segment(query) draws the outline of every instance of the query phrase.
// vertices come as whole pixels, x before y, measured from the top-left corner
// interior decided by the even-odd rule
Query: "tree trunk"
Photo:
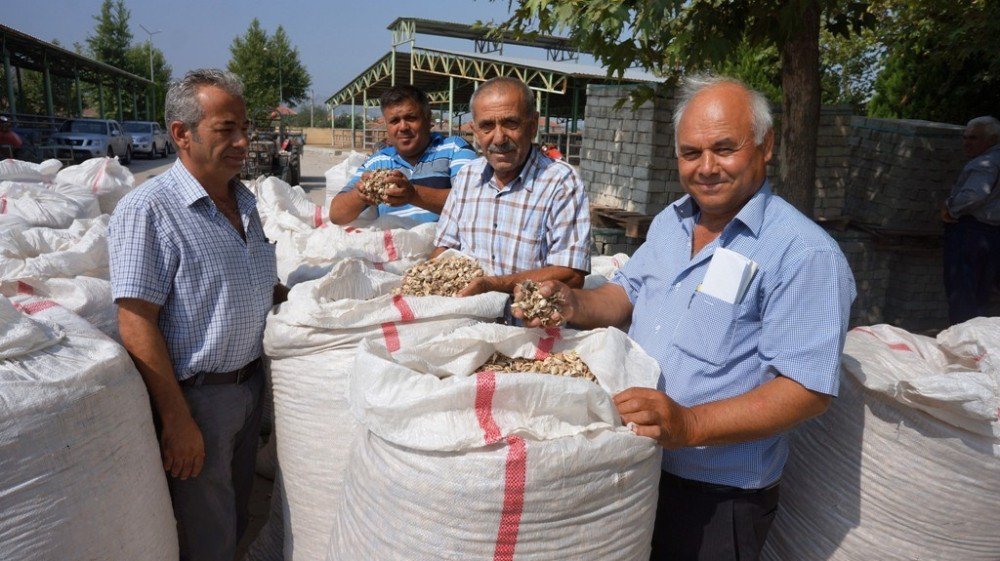
[[[816,0],[806,0],[800,25],[790,31],[781,49],[781,73],[783,93],[779,155],[781,196],[811,219],[814,213],[816,159],[821,97],[820,88],[819,52],[820,8]]]

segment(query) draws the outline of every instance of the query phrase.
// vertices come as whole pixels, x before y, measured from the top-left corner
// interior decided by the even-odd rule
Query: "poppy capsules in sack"
[[[361,342],[349,391],[352,410],[365,430],[353,447],[327,561],[363,559],[377,561],[451,559],[537,560],[570,559],[637,561],[648,559],[660,469],[660,448],[652,439],[636,436],[623,426],[610,396],[631,386],[655,387],[659,374],[658,364],[616,328],[582,332],[517,328],[480,323],[391,354],[372,341]],[[496,352],[512,357],[540,358],[569,350],[575,350],[595,374],[599,384],[583,379],[532,373],[475,372]]]

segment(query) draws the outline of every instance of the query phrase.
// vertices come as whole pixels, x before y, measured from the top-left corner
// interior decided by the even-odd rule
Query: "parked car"
[[[117,121],[105,119],[67,119],[49,139],[50,144],[56,149],[58,158],[80,161],[94,157],[106,156],[111,157],[118,156],[121,162],[126,165],[131,162],[133,149],[131,136],[127,134]]]
[[[157,122],[143,121],[126,121],[122,123],[126,132],[132,136],[133,150],[134,154],[143,154],[150,158],[159,157],[165,157],[173,148],[168,134]]]

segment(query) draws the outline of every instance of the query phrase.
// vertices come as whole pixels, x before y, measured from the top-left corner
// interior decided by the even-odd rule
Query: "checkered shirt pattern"
[[[634,306],[629,334],[661,367],[660,389],[684,407],[740,396],[781,374],[800,383],[807,389],[834,396],[838,392],[840,360],[856,290],[852,273],[838,245],[817,225],[774,194],[766,182],[715,240],[691,258],[693,230],[698,209],[688,195],[656,215],[644,244],[611,281],[623,287]],[[764,488],[779,479],[789,450],[785,434],[732,445],[685,448],[663,452],[663,470],[684,478],[743,488]],[[698,291],[715,250],[722,246],[755,261],[759,267],[741,301],[731,304]]]
[[[467,142],[460,137],[445,137],[438,133],[432,133],[428,146],[416,164],[411,164],[392,147],[383,148],[371,156],[359,167],[341,192],[348,192],[355,188],[363,173],[380,169],[399,170],[410,180],[412,185],[444,189],[451,188],[453,178],[460,169],[476,158],[475,152]],[[421,222],[432,222],[438,220],[438,215],[414,205],[390,206],[381,203],[377,209],[379,215],[392,214],[409,218]]]
[[[108,236],[112,291],[114,299],[135,298],[161,306],[158,320],[177,379],[182,380],[201,372],[225,372],[239,368],[261,355],[265,319],[272,306],[274,285],[278,282],[274,247],[265,237],[252,193],[234,179],[235,193],[246,236],[246,243],[218,209],[200,184],[178,160],[168,172],[146,182],[120,201],[110,222]]]
[[[457,249],[472,256],[496,275],[512,274],[548,266],[564,266],[587,272],[590,268],[590,220],[588,199],[582,181],[574,168],[565,162],[552,160],[533,147],[519,176],[500,190],[485,158],[479,158],[461,170],[454,180],[454,187],[444,206],[435,239],[435,246]]]

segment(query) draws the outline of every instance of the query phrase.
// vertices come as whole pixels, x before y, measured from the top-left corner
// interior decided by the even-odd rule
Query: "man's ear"
[[[171,136],[179,150],[186,150],[189,145],[191,132],[183,122],[179,121],[172,121],[169,128]]]
[[[764,159],[765,163],[771,161],[773,153],[774,139],[774,130],[772,127],[766,134],[763,140],[762,146],[764,154]]]

